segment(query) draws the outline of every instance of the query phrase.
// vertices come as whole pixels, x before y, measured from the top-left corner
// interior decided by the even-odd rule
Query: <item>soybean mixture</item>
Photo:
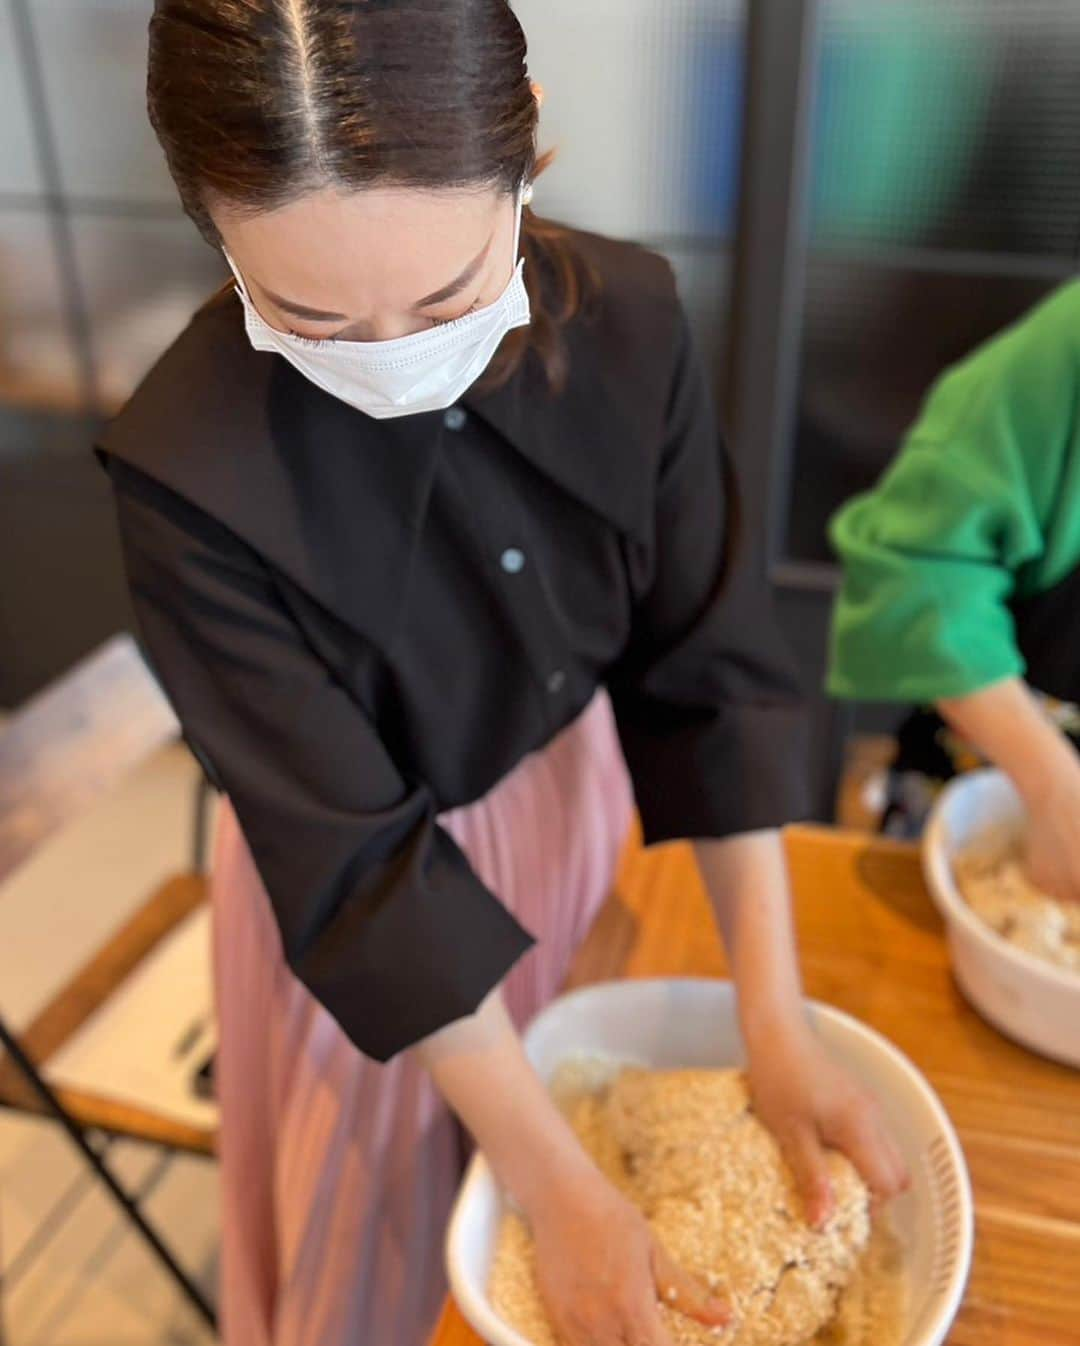
[[[867,1191],[851,1164],[841,1154],[828,1155],[838,1209],[820,1232],[807,1225],[791,1175],[772,1136],[753,1114],[746,1078],[740,1071],[611,1071],[598,1062],[576,1062],[564,1069],[552,1089],[587,1151],[611,1182],[639,1206],[671,1255],[712,1289],[724,1292],[735,1306],[736,1320],[726,1329],[705,1328],[663,1303],[660,1310],[676,1346],[899,1346],[906,1296],[901,1248],[885,1220],[871,1224]],[[559,1346],[537,1291],[532,1240],[523,1218],[510,1211],[501,1228],[489,1289],[496,1311],[535,1346]]]

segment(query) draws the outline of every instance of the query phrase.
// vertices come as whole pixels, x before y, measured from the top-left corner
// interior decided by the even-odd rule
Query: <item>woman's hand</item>
[[[819,1226],[828,1219],[834,1200],[825,1159],[826,1147],[846,1152],[879,1201],[895,1195],[908,1184],[907,1170],[871,1096],[829,1057],[804,1018],[791,915],[786,864],[779,833],[752,833],[721,841],[697,843],[698,861],[724,937],[739,994],[740,1020],[749,1055],[751,1088],[757,1113],[777,1138],[795,1174],[812,1223]]]
[[[641,1212],[597,1173],[595,1179],[577,1183],[560,1193],[557,1185],[549,1191],[539,1209],[529,1212],[536,1245],[539,1288],[562,1346],[671,1346],[657,1305],[661,1300],[707,1326],[722,1326],[730,1321],[730,1308],[672,1262],[652,1235]]]
[[[834,1196],[826,1162],[825,1149],[839,1150],[851,1160],[878,1202],[891,1199],[909,1186],[909,1172],[872,1095],[832,1058],[809,1026],[800,1020],[777,1029],[751,1046],[749,1075],[756,1113],[773,1133],[795,1175],[811,1223],[818,1228],[828,1220],[834,1208]]]
[[[1065,735],[1053,724],[1033,694],[1019,679],[1009,679],[968,696],[939,703],[939,710],[948,722],[1012,779],[1026,806],[1028,816],[1027,871],[1034,885],[1059,900],[1080,902],[1080,756]]]
[[[499,1179],[523,1209],[535,1235],[541,1291],[563,1346],[671,1346],[658,1311],[658,1299],[708,1325],[721,1325],[730,1319],[726,1304],[711,1297],[673,1263],[656,1244],[641,1213],[615,1190],[591,1161],[529,1063],[497,992],[472,1016],[438,1032],[415,1049],[443,1096],[476,1137]]]
[[[1055,761],[1042,781],[1026,793],[1028,820],[1026,855],[1026,868],[1031,881],[1043,892],[1062,901],[1080,902],[1080,756],[1070,746],[1069,754]]]

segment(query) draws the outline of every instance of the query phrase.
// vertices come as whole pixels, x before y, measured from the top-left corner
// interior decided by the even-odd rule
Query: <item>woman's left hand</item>
[[[696,843],[695,851],[726,945],[738,993],[741,1023],[748,1047],[750,1083],[756,1111],[780,1143],[797,1180],[811,1223],[821,1226],[835,1206],[825,1149],[839,1150],[849,1157],[879,1202],[894,1196],[908,1184],[907,1169],[872,1096],[828,1055],[803,1014],[786,858],[780,832],[767,831]]]
[[[755,1111],[776,1137],[794,1173],[811,1223],[818,1228],[830,1218],[835,1201],[825,1156],[826,1149],[839,1150],[850,1159],[867,1184],[876,1202],[884,1202],[905,1190],[911,1181],[905,1162],[888,1129],[876,1099],[830,1056],[810,1027],[801,1021],[771,1032],[751,1050],[749,1073]]]

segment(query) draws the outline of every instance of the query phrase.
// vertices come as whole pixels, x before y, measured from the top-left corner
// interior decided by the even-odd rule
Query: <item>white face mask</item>
[[[448,408],[483,374],[507,332],[530,323],[530,304],[523,277],[524,259],[517,260],[523,207],[531,198],[532,188],[524,185],[517,194],[513,255],[515,264],[512,276],[501,296],[491,305],[436,328],[389,340],[363,343],[335,340],[314,340],[276,331],[261,318],[232,259],[226,254],[244,308],[246,333],[255,350],[280,354],[317,387],[374,418],[383,419]]]

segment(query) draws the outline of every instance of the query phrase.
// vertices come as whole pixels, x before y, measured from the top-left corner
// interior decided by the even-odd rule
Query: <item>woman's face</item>
[[[211,213],[227,250],[261,316],[274,329],[310,338],[368,342],[389,340],[428,329],[495,302],[508,284],[515,262],[512,253],[516,214],[515,196],[494,190],[426,192],[403,188],[377,188],[344,195],[330,189],[313,193],[271,213],[245,217],[220,203]]]

